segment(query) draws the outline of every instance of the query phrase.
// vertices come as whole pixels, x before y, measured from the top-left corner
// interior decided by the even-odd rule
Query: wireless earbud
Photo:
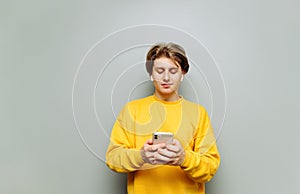
[[[181,81],[182,83],[184,76],[182,74]]]
[[[150,79],[153,83],[153,78],[151,74]]]

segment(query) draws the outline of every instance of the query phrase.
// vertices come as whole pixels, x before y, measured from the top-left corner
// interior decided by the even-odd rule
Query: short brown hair
[[[171,59],[175,64],[179,64],[180,65],[183,72],[183,73],[187,73],[189,68],[189,65],[188,60],[186,56],[185,51],[180,45],[172,43],[160,43],[151,47],[149,51],[148,52],[146,59],[146,69],[147,71],[151,76],[155,59],[161,58],[162,57],[166,57]]]

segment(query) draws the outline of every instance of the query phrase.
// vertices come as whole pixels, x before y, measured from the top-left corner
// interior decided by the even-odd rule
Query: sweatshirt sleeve
[[[181,167],[191,179],[197,182],[201,182],[202,183],[207,182],[213,177],[217,170],[219,166],[220,162],[220,156],[217,149],[216,141],[210,121],[209,117],[206,111],[203,107],[200,107],[201,114],[199,124],[195,136],[191,145],[192,149],[186,149],[185,151],[186,153],[185,158],[181,166]]]
[[[110,142],[106,154],[106,163],[109,168],[117,172],[131,172],[139,169],[144,163],[140,153],[140,149],[136,149],[134,143],[134,137],[132,129],[133,125],[133,120],[129,114],[127,106],[125,106],[118,117],[114,125],[111,133]]]

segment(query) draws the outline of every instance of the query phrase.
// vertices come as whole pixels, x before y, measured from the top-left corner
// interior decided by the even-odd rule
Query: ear
[[[151,74],[150,79],[153,83],[153,78]]]

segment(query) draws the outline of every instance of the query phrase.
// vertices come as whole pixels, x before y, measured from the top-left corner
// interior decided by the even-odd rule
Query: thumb
[[[146,144],[151,145],[153,145],[153,143],[152,139],[148,139],[146,142]]]

